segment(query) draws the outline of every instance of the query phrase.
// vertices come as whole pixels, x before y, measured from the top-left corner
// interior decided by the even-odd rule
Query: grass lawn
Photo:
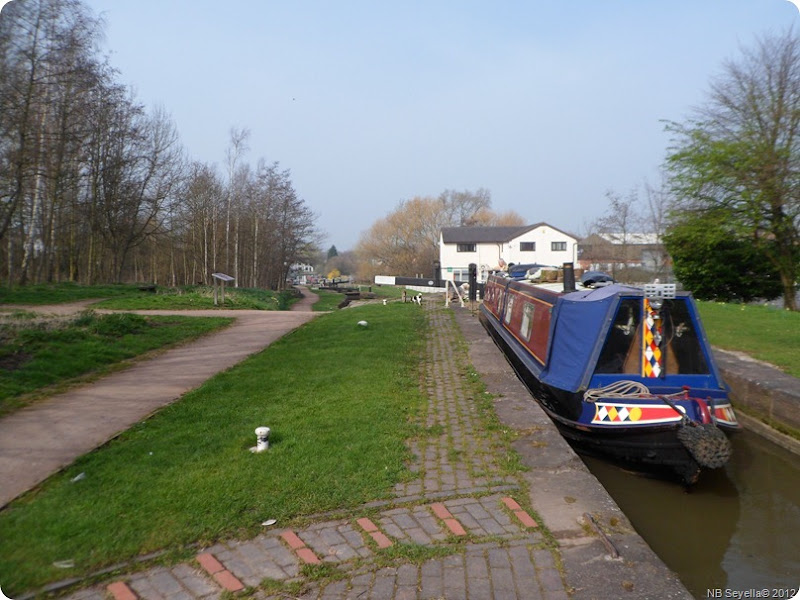
[[[82,377],[104,374],[119,363],[156,349],[170,347],[182,342],[188,341],[233,322],[228,318],[209,318],[153,316],[142,316],[134,314],[116,314],[100,315],[87,311],[76,317],[62,318],[43,318],[33,313],[17,312],[0,321],[0,417],[28,403],[43,393],[56,391]]]
[[[193,286],[188,288],[158,288],[155,293],[139,291],[135,294],[111,298],[95,305],[98,308],[117,310],[182,309],[239,309],[262,310],[288,310],[294,300],[290,292],[274,292],[270,290],[242,288],[226,288],[225,293],[224,304],[222,304],[221,292],[218,292],[218,306],[213,305],[213,287]]]
[[[13,596],[52,581],[88,573],[118,561],[161,549],[175,549],[194,542],[206,543],[231,536],[250,536],[261,530],[260,522],[273,517],[283,527],[300,517],[324,511],[353,508],[388,495],[396,482],[412,477],[404,463],[409,458],[405,440],[415,434],[414,418],[424,401],[418,386],[426,316],[416,306],[394,303],[387,307],[376,305],[322,315],[236,367],[209,380],[206,384],[66,469],[0,512],[0,578],[4,592]],[[255,444],[254,428],[263,424],[272,428],[270,451],[256,455],[247,450]],[[60,569],[52,565],[58,561],[74,561],[74,568]],[[357,326],[358,320],[367,320],[369,327]],[[85,478],[71,482],[81,472]]]
[[[6,287],[0,287],[0,304],[19,304],[42,305],[63,303],[96,298],[106,298],[142,294],[137,285],[129,284],[113,284],[86,286],[71,282],[53,284],[40,284],[24,286]]]
[[[328,290],[312,290],[319,296],[319,300],[312,307],[314,311],[329,311],[338,309],[338,304],[345,299],[345,294]],[[371,286],[358,286],[363,293],[367,293],[370,287],[374,295],[379,299],[386,299],[393,302],[401,300],[403,292],[406,288],[403,286],[382,286],[375,285]],[[409,298],[418,292],[408,290],[408,296]]]
[[[44,284],[10,288],[0,288],[0,304],[22,304],[37,305],[56,304],[88,299],[108,299],[95,305],[98,308],[117,310],[180,309],[210,309],[219,308],[230,309],[287,310],[295,300],[290,292],[274,292],[270,290],[226,287],[224,305],[213,306],[213,288],[209,286],[188,286],[177,288],[156,286],[154,291],[142,291],[137,284],[116,284],[85,286],[70,282],[54,284]],[[221,296],[217,299],[221,302]]]
[[[345,299],[345,295],[340,293],[327,290],[314,290],[314,293],[318,295],[318,300],[312,306],[312,311],[333,311],[338,309],[338,305]]]
[[[785,372],[800,378],[800,312],[791,312],[766,306],[704,302],[698,302],[699,311],[707,334],[712,345],[724,349],[744,352],[753,357],[770,363],[780,368]]]

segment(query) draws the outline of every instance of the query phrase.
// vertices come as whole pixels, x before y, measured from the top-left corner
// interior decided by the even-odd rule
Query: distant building
[[[558,267],[564,263],[577,261],[577,252],[578,242],[576,238],[546,223],[539,223],[534,225],[509,227],[491,227],[487,226],[442,228],[440,236],[439,257],[443,279],[448,280],[466,281],[468,277],[468,268],[470,263],[477,264],[479,281],[484,281],[488,272],[495,269],[513,264],[537,264]]]
[[[293,272],[309,274],[314,273],[315,269],[312,265],[301,263],[295,263],[290,266],[290,271]]]
[[[653,276],[664,277],[671,274],[671,260],[658,235],[654,233],[597,233],[584,238],[578,245],[578,267],[587,270],[596,270],[615,274],[622,270],[636,270]]]
[[[289,280],[296,284],[302,285],[306,285],[312,282],[313,277],[315,270],[313,266],[305,263],[295,263],[289,266]]]

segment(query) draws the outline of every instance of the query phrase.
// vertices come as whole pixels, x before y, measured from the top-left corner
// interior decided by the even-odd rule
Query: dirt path
[[[88,299],[74,302],[51,305],[44,305],[4,304],[0,305],[0,317],[11,314],[14,311],[22,311],[38,313],[44,316],[56,316],[61,317],[75,315],[91,307],[91,305],[101,301],[101,299]]]
[[[144,314],[214,316],[234,317],[236,321],[228,328],[134,365],[130,368],[24,408],[0,420],[0,508],[82,455],[98,447],[159,409],[173,402],[217,373],[233,366],[314,317],[311,307],[317,296],[303,289],[304,298],[287,312],[243,310],[154,311],[130,311]],[[66,315],[79,312],[96,301],[83,301],[56,306],[24,307],[45,314]]]

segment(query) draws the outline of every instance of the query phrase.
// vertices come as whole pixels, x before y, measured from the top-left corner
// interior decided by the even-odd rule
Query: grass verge
[[[315,290],[314,293],[318,295],[318,299],[312,306],[312,311],[333,311],[338,309],[338,305],[345,299],[345,295],[339,293],[326,290]]]
[[[711,345],[724,349],[744,352],[753,357],[771,363],[791,375],[800,378],[800,313],[782,310],[767,306],[705,302],[698,302],[698,308]]]
[[[137,285],[133,284],[113,284],[86,286],[71,282],[29,285],[25,286],[0,287],[0,304],[20,304],[41,305],[56,304],[96,298],[107,298],[142,294]]]
[[[106,299],[94,305],[97,308],[117,310],[184,309],[216,309],[287,310],[296,299],[292,291],[278,292],[263,289],[226,287],[225,292],[224,304],[214,305],[213,288],[209,286],[190,286],[176,287],[154,286],[141,286],[134,284],[114,284],[85,286],[70,282],[54,284],[42,284],[22,287],[0,288],[0,307],[4,304],[21,304],[38,305],[57,304],[89,299]],[[223,301],[220,294],[218,302]]]
[[[194,339],[230,323],[231,318],[211,318],[144,316],[129,313],[101,315],[88,311],[76,317],[64,318],[43,318],[31,313],[18,312],[0,323],[0,416],[17,409],[47,392],[57,391],[78,378],[103,374],[119,363],[157,349],[166,348]]]
[[[410,302],[410,297],[417,293],[400,286],[374,285],[376,286],[358,286],[364,294],[368,290],[379,300],[385,300],[393,302],[402,300],[403,292],[406,291]],[[330,311],[338,309],[338,305],[345,299],[345,294],[329,290],[314,290],[314,293],[318,294],[319,299],[313,306],[313,311]]]
[[[261,310],[288,310],[295,299],[291,292],[274,292],[270,290],[242,288],[226,288],[224,302],[218,289],[218,305],[214,305],[213,287],[203,286],[191,286],[183,288],[157,288],[155,292],[139,292],[125,296],[113,297],[96,304],[97,308],[116,310],[187,309],[238,309]]]
[[[238,366],[209,380],[206,384],[97,451],[84,456],[62,472],[0,512],[0,532],[4,548],[0,556],[0,577],[4,591],[12,596],[55,580],[80,576],[131,557],[196,542],[204,544],[228,537],[255,535],[264,519],[275,518],[283,525],[303,515],[357,506],[388,495],[395,483],[410,476],[404,462],[410,457],[404,441],[413,431],[411,419],[422,402],[417,376],[426,315],[413,305],[368,306],[322,315]],[[272,427],[270,451],[254,455],[247,450],[255,444],[254,428],[261,425]],[[52,563],[72,560],[74,568],[58,569]],[[357,326],[359,320],[369,321],[369,327]]]

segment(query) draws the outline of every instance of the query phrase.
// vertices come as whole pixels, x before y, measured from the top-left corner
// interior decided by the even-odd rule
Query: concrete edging
[[[742,353],[714,348],[714,355],[724,381],[730,386],[734,408],[738,405],[748,410],[752,415],[745,415],[741,410],[736,414],[743,426],[796,454],[800,454],[800,441],[776,430],[758,417],[762,417],[783,424],[792,429],[800,431],[800,379],[786,374],[770,364],[752,358]]]

